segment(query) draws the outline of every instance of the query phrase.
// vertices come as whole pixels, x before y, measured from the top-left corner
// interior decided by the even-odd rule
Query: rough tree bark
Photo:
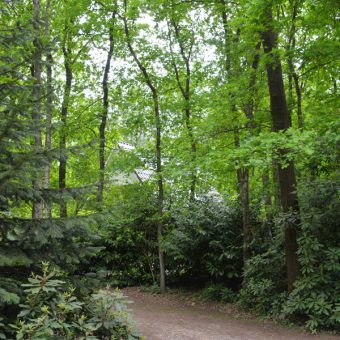
[[[151,92],[153,101],[153,106],[155,118],[156,132],[156,167],[158,190],[158,212],[157,227],[158,249],[160,269],[160,289],[163,294],[165,291],[165,272],[164,253],[161,247],[163,225],[162,222],[163,213],[164,197],[163,181],[162,170],[162,166],[161,162],[162,160],[161,137],[161,125],[159,103],[158,93],[157,89],[154,85],[150,76],[147,70],[143,65],[137,55],[132,45],[128,26],[126,17],[123,17],[124,27],[127,43],[128,48],[133,58],[144,77],[144,79]],[[126,12],[127,4],[127,0],[124,0],[125,14]]]
[[[101,122],[99,128],[99,136],[100,140],[99,151],[99,175],[98,192],[97,199],[100,205],[103,200],[103,196],[105,177],[105,146],[106,142],[105,133],[108,114],[109,102],[109,91],[108,80],[111,62],[113,54],[114,46],[114,28],[113,26],[116,14],[115,10],[112,14],[109,30],[109,48],[107,56],[106,63],[104,71],[102,84],[103,94],[103,108],[101,116]]]
[[[271,114],[273,123],[273,128],[275,132],[287,130],[291,125],[288,108],[285,95],[281,63],[279,56],[275,50],[277,47],[277,35],[274,28],[271,6],[266,11],[266,21],[264,30],[262,36],[264,51],[269,57],[266,67],[267,71],[268,85],[270,97]],[[279,163],[278,171],[281,199],[281,204],[283,212],[291,212],[299,214],[298,201],[296,191],[296,182],[294,165],[294,161],[288,161],[288,166],[283,167]],[[293,285],[299,274],[299,266],[297,252],[298,247],[297,242],[297,228],[298,222],[287,222],[285,229],[285,251],[287,274],[288,291],[293,290]],[[283,158],[288,154],[289,150],[285,149],[279,151],[281,157]]]
[[[33,43],[34,47],[33,64],[33,73],[34,83],[33,90],[34,106],[32,115],[34,127],[34,141],[35,153],[40,158],[42,149],[41,126],[40,128],[41,120],[41,69],[42,49],[40,35],[40,14],[41,8],[39,0],[33,0],[33,16],[34,38]],[[33,202],[32,215],[33,219],[41,219],[43,216],[43,204],[40,199],[37,201]],[[42,180],[40,177],[40,171],[34,175],[33,184],[33,188],[39,192],[41,192],[42,186]]]

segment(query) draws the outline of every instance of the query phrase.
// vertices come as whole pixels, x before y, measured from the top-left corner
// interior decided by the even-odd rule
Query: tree
[[[147,85],[151,91],[153,103],[153,108],[155,117],[156,139],[156,169],[158,188],[158,209],[157,224],[158,246],[158,250],[160,269],[160,289],[163,294],[165,291],[165,275],[164,252],[161,245],[162,237],[162,231],[163,227],[162,223],[163,213],[164,197],[163,178],[162,169],[161,126],[160,112],[158,91],[153,82],[147,70],[138,57],[132,45],[126,14],[127,14],[127,0],[124,0],[124,8],[125,12],[123,17],[124,27],[128,48],[133,58],[141,72]]]
[[[61,109],[61,120],[62,126],[60,132],[60,138],[59,147],[62,152],[59,162],[59,188],[62,194],[65,195],[66,183],[66,174],[67,160],[66,149],[67,127],[67,120],[73,78],[72,63],[73,65],[72,54],[72,32],[70,26],[74,25],[73,24],[71,19],[66,16],[65,20],[64,31],[64,36],[62,42],[62,51],[64,59],[65,76],[65,80],[63,98]],[[67,204],[64,198],[62,198],[60,204],[60,217],[67,217]]]
[[[52,67],[53,59],[51,50],[52,46],[50,40],[50,28],[51,4],[50,0],[47,0],[45,7],[45,18],[44,16],[45,23],[44,32],[46,41],[48,41],[48,44],[46,48],[46,104],[45,108],[46,108],[45,148],[45,152],[48,153],[51,151],[52,141],[52,126],[53,96],[54,98],[52,79]],[[44,174],[44,189],[49,189],[50,187],[51,166],[50,161],[47,156]],[[49,201],[45,202],[46,216],[50,218],[52,217],[52,212],[51,207]]]
[[[249,169],[246,167],[241,167],[236,169],[237,181],[237,186],[242,206],[243,226],[243,258],[244,264],[250,258],[251,228],[250,217],[249,194]],[[224,33],[224,39],[223,44],[224,50],[225,66],[224,64],[227,79],[227,83],[231,83],[233,78],[239,73],[239,60],[232,59],[231,48],[239,42],[240,30],[238,28],[234,37],[228,22],[227,7],[227,2],[224,0],[220,0],[221,10],[221,15]],[[251,95],[249,101],[243,108],[248,121],[246,126],[251,127],[253,119],[253,103],[254,99]],[[258,63],[258,56],[256,53],[252,65],[254,72],[249,83],[250,90],[252,90],[255,84],[256,78],[256,71]],[[231,102],[231,109],[235,115],[238,108],[237,109],[236,93],[230,92],[228,97]],[[236,149],[240,147],[240,138],[238,126],[234,126],[234,141]]]
[[[195,201],[195,197],[197,180],[196,166],[197,152],[196,141],[193,133],[192,112],[191,96],[192,92],[191,87],[191,59],[194,42],[194,37],[193,32],[190,32],[185,27],[181,27],[178,19],[172,14],[170,14],[170,18],[168,22],[168,28],[169,44],[173,67],[177,84],[178,87],[184,100],[184,114],[185,126],[189,137],[191,158],[190,200],[191,204]],[[180,68],[176,60],[174,52],[172,34],[174,35],[176,42],[179,46],[180,56],[184,65],[184,75],[185,73],[183,84],[182,82],[180,72]],[[184,31],[185,33],[181,35],[180,31]],[[188,33],[191,37],[187,38]],[[171,30],[171,26],[173,30],[173,34]]]
[[[299,211],[298,200],[296,192],[296,182],[294,164],[293,160],[287,160],[287,165],[282,164],[282,160],[289,154],[289,149],[279,149],[280,162],[278,172],[280,187],[280,196],[283,212],[296,214],[293,221],[288,221],[284,231],[285,235],[285,249],[287,272],[287,277],[288,291],[292,291],[294,283],[298,277],[299,273],[299,265],[297,252],[298,248],[297,239],[297,230],[299,222]],[[274,132],[286,131],[291,125],[285,94],[281,63],[279,56],[275,50],[277,47],[277,33],[275,32],[271,6],[269,3],[265,10],[265,29],[262,34],[262,37],[264,50],[268,57],[267,65],[268,85],[270,97],[270,103]]]
[[[0,14],[1,19],[0,48],[0,95],[2,99],[0,106],[0,188],[1,192],[0,203],[0,219],[1,223],[0,240],[0,313],[5,325],[5,334],[0,330],[1,337],[13,338],[13,330],[8,326],[15,321],[22,295],[21,284],[30,272],[38,270],[42,259],[71,272],[83,258],[97,252],[89,243],[91,236],[88,227],[90,218],[70,219],[43,218],[43,202],[57,202],[59,194],[57,189],[53,188],[46,189],[42,188],[43,168],[46,156],[42,151],[41,140],[41,110],[42,94],[46,93],[42,64],[43,47],[41,43],[40,2],[36,1],[33,6],[23,3],[7,4]],[[56,159],[57,151],[46,153],[52,163]],[[27,65],[34,65],[33,72],[29,72]],[[33,205],[33,214],[28,213]]]
[[[99,128],[99,138],[100,142],[99,151],[99,173],[98,196],[98,202],[102,204],[103,198],[103,194],[105,178],[105,131],[106,127],[109,108],[109,86],[108,81],[110,69],[111,61],[113,55],[114,45],[114,27],[116,16],[116,10],[114,9],[112,13],[111,19],[109,22],[109,34],[108,32],[109,40],[109,48],[106,61],[103,77],[102,83],[103,93],[103,106],[101,118],[101,122]]]
[[[34,39],[33,43],[34,45],[33,70],[32,74],[34,79],[33,95],[34,99],[34,106],[33,117],[35,133],[34,140],[35,149],[37,156],[41,154],[42,149],[41,132],[41,122],[40,118],[41,102],[41,73],[42,51],[42,45],[40,35],[41,35],[40,28],[40,15],[41,9],[39,0],[33,0],[33,7]],[[41,219],[43,216],[43,204],[40,200],[33,203],[32,215],[34,219]],[[33,187],[38,193],[42,188],[42,180],[40,170],[35,174],[35,178],[33,180]]]
[[[114,285],[155,283],[158,269],[162,293],[166,285],[213,284],[206,289],[220,298],[234,298],[250,309],[303,319],[309,329],[338,327],[339,255],[338,201],[339,155],[338,82],[338,5],[332,0],[315,1],[287,0],[274,1],[248,0],[183,1],[177,0],[70,0],[66,1],[34,0],[30,1],[1,1],[0,17],[0,338],[14,338],[7,325],[15,321],[23,293],[20,286],[29,272],[38,270],[42,259],[67,273],[77,286],[86,281]],[[98,257],[89,259],[99,249],[104,249]],[[90,288],[86,283],[79,291]],[[59,307],[50,314],[59,314]]]

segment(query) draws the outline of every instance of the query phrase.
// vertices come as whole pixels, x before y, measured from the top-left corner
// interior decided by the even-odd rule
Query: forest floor
[[[131,302],[128,307],[131,312],[137,328],[146,340],[186,340],[190,339],[201,340],[227,340],[232,339],[241,340],[265,340],[269,339],[278,340],[282,339],[293,340],[301,340],[314,339],[331,340],[340,339],[340,337],[327,334],[319,334],[315,336],[309,334],[297,327],[291,328],[285,327],[270,321],[262,321],[250,314],[239,311],[236,307],[231,304],[226,304],[204,301],[194,294],[174,292],[170,292],[163,295],[144,292],[137,288],[136,287],[123,289],[124,294],[128,296],[128,300]]]

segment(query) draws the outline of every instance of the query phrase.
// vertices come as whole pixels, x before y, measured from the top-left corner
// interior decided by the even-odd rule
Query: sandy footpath
[[[260,321],[249,315],[245,314],[241,314],[231,305],[225,305],[213,303],[208,303],[200,301],[194,301],[189,297],[177,294],[153,295],[149,293],[141,292],[136,288],[130,288],[122,290],[131,302],[129,306],[138,329],[142,335],[144,335],[146,340],[185,340],[189,339],[202,340],[227,340],[231,339],[242,340],[263,340],[267,339],[278,340],[282,339],[293,340],[317,339],[328,340],[340,339],[340,337],[326,334],[311,335],[298,328],[287,328],[269,321]]]

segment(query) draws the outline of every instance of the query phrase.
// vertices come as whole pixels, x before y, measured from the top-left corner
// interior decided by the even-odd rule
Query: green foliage
[[[254,256],[246,264],[243,283],[238,298],[238,304],[262,314],[271,314],[283,320],[287,319],[303,321],[306,327],[314,332],[320,329],[331,329],[339,331],[340,276],[339,225],[340,215],[338,183],[331,180],[320,180],[311,182],[301,183],[300,188],[301,229],[299,231],[299,250],[298,250],[301,274],[295,285],[293,290],[289,295],[285,292],[284,267],[284,257],[281,249],[282,241],[278,242],[274,248],[266,253]],[[284,225],[284,218],[292,218],[288,215],[277,220],[278,226]]]
[[[168,257],[169,280],[180,282],[191,281],[194,276],[197,284],[203,283],[212,280],[216,282],[222,282],[237,283],[241,275],[242,257],[242,238],[239,230],[242,230],[242,222],[239,207],[231,205],[227,208],[225,203],[212,198],[200,200],[189,209],[183,208],[176,209],[171,215],[170,222],[171,229],[164,239],[163,244],[164,249]]]
[[[235,292],[221,284],[210,284],[202,290],[202,298],[208,301],[217,301],[221,302],[228,303],[234,302],[236,296]]]
[[[130,216],[126,220],[126,212],[120,215],[112,214],[108,214],[101,220],[101,226],[105,236],[96,244],[106,248],[99,255],[91,260],[90,266],[95,271],[102,270],[107,272],[106,282],[111,285],[120,287],[125,286],[141,285],[153,283],[156,279],[156,274],[158,266],[156,254],[155,225],[152,214],[148,211],[144,209],[134,216]]]
[[[154,284],[150,286],[143,286],[139,289],[143,292],[147,292],[153,294],[159,294],[161,293],[160,288],[157,284]]]
[[[4,331],[3,332],[5,325],[3,322],[3,318],[0,317],[0,339],[6,339],[6,335]]]
[[[276,249],[267,252],[263,254],[255,255],[247,261],[244,272],[244,277],[241,289],[240,289],[237,303],[241,306],[261,314],[264,314],[272,312],[274,304],[279,298],[280,294],[285,290],[284,267],[284,257],[283,252]]]
[[[105,282],[115,286],[150,285],[153,292],[158,292],[157,220],[163,224],[163,236],[160,245],[164,253],[168,285],[210,285],[203,291],[207,298],[229,301],[241,286],[237,303],[259,313],[277,315],[285,319],[303,321],[310,330],[339,328],[340,264],[339,243],[339,95],[338,70],[339,40],[338,9],[335,1],[291,1],[241,0],[236,7],[227,1],[128,0],[125,9],[122,1],[69,0],[65,1],[1,1],[0,22],[0,304],[0,338],[12,337],[8,325],[14,322],[23,299],[23,283],[31,271],[36,271],[42,258],[64,271],[63,281],[72,281],[75,291],[66,289],[57,274],[30,277],[26,303],[21,306],[21,337],[47,338],[52,334],[67,337],[73,332],[84,337],[108,337],[120,317],[110,315],[112,300],[100,289]],[[281,60],[286,98],[292,127],[278,133],[272,131],[266,65],[273,58],[263,53],[260,33],[268,24],[267,10],[271,7],[274,14],[273,22],[279,44],[273,51]],[[283,232],[288,220],[298,223],[299,259],[302,273],[289,296],[287,292]],[[281,212],[278,167],[286,168],[290,161],[294,162],[301,215]],[[250,258],[244,265],[242,257],[242,224],[240,171],[247,168],[251,227]],[[103,105],[108,113],[105,122],[104,172],[99,171],[98,154]],[[136,65],[126,44],[122,20],[125,14],[130,28],[131,41],[143,67]],[[155,174],[156,160],[160,153],[165,201],[157,207],[157,187],[160,176]],[[114,45],[111,65],[106,81],[103,76],[105,57],[110,43]],[[132,185],[135,169],[150,169],[150,177]],[[66,160],[66,189],[60,192],[60,159]],[[99,203],[95,190],[104,173],[104,199]],[[44,206],[43,216],[32,220],[32,206],[38,203]],[[117,152],[117,140],[134,144],[135,149]],[[59,204],[67,201],[68,218],[60,218]],[[71,72],[73,77],[67,96],[64,75]],[[152,108],[155,103],[160,107],[160,119],[156,123]],[[148,91],[144,72],[148,73],[155,89]],[[34,4],[39,4],[40,19],[34,23]],[[35,76],[38,58],[41,65],[41,82]],[[211,190],[219,192],[218,198],[203,198]],[[44,183],[47,163],[51,166],[48,184]],[[108,102],[103,104],[103,86],[105,82]],[[156,125],[160,127],[160,141],[156,144]],[[48,79],[47,65],[52,67],[51,85]],[[68,117],[60,118],[66,103]],[[51,146],[45,139],[51,128]],[[34,180],[41,181],[41,187],[33,185]],[[48,108],[53,116],[49,125]],[[39,88],[39,99],[33,94]],[[97,295],[92,295],[93,288],[98,289]]]
[[[87,296],[76,297],[74,289],[66,285],[64,281],[58,279],[59,275],[55,272],[49,272],[46,262],[43,267],[43,271],[42,275],[34,275],[29,279],[29,283],[23,285],[25,288],[25,304],[20,305],[20,312],[18,315],[18,321],[14,327],[17,333],[17,339],[45,339],[49,338],[88,339],[139,339],[139,336],[134,333],[131,326],[129,316],[127,312],[124,297],[121,292],[117,291],[102,290]]]
[[[223,202],[210,198],[196,202],[191,210],[184,207],[180,207],[167,212],[163,220],[164,226],[164,236],[162,245],[167,257],[168,281],[170,285],[193,284],[192,279],[195,278],[195,285],[201,285],[210,281],[228,283],[237,286],[241,275],[242,251],[241,246],[242,238],[238,231],[241,229],[241,216],[239,208],[235,206],[225,207]],[[156,226],[152,204],[144,200],[144,205],[137,209],[139,199],[131,197],[127,205],[121,210],[116,207],[102,219],[101,224],[104,238],[98,242],[97,246],[105,246],[105,250],[91,260],[91,267],[95,271],[102,270],[107,273],[106,282],[116,286],[141,285],[146,285],[157,282],[158,264],[155,234]]]
[[[96,223],[89,217],[64,219],[52,217],[48,218],[46,212],[39,218],[32,218],[32,206],[37,204],[44,205],[60,202],[64,197],[56,187],[46,190],[32,187],[32,183],[38,178],[42,179],[44,168],[47,162],[53,163],[60,155],[57,149],[41,151],[37,151],[35,142],[38,132],[41,137],[42,120],[38,125],[32,117],[37,104],[33,98],[34,81],[28,65],[32,65],[33,41],[32,6],[25,3],[2,3],[5,9],[0,11],[1,26],[0,41],[0,213],[0,313],[3,317],[6,332],[6,336],[10,336],[9,324],[14,321],[18,312],[18,305],[22,298],[22,284],[30,272],[38,268],[38,264],[42,259],[47,260],[66,271],[72,272],[77,264],[85,258],[95,254],[99,250],[91,246],[93,235],[89,229],[89,225]],[[76,197],[75,190],[70,190],[71,196]],[[41,98],[39,105],[43,106],[44,102]]]
[[[314,183],[305,183],[303,190],[303,196],[301,197],[303,218],[301,226],[301,235],[299,239],[299,259],[301,267],[301,276],[295,284],[295,287],[283,305],[282,314],[283,317],[299,317],[303,319],[307,328],[312,331],[323,328],[340,330],[340,223],[339,187],[338,183],[330,180],[325,180]]]

